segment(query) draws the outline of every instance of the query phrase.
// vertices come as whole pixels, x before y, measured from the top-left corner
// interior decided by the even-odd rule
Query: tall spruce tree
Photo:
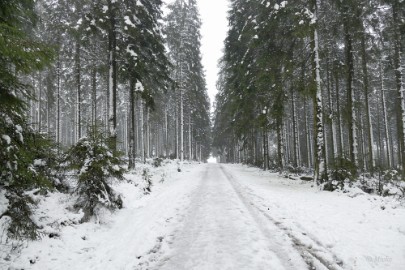
[[[8,234],[12,237],[19,238],[29,238],[34,239],[38,237],[37,226],[31,219],[31,199],[23,193],[25,190],[50,186],[51,182],[46,173],[43,166],[38,166],[38,160],[46,159],[47,151],[45,140],[42,136],[34,132],[27,123],[27,102],[34,98],[32,86],[23,82],[22,77],[44,68],[52,57],[52,51],[43,44],[35,40],[31,34],[36,22],[36,15],[34,11],[34,1],[27,0],[23,1],[1,1],[0,6],[0,141],[0,189],[5,192],[9,202],[9,206],[5,213],[1,213],[1,218],[9,218]]]
[[[141,1],[139,2],[131,2],[126,3],[124,15],[124,44],[126,53],[124,60],[125,75],[127,76],[129,81],[130,105],[129,119],[130,123],[130,148],[129,152],[130,160],[130,168],[134,168],[136,152],[135,137],[136,131],[135,118],[136,100],[138,94],[139,98],[146,99],[148,108],[154,108],[154,100],[150,99],[151,96],[156,98],[168,90],[171,82],[169,75],[170,64],[166,56],[163,41],[160,22],[162,1]]]
[[[193,149],[198,148],[193,146],[198,140],[199,147],[198,151],[203,152],[202,156],[205,160],[210,152],[210,132],[209,103],[203,69],[201,62],[201,51],[200,53],[201,41],[200,31],[201,23],[197,7],[196,0],[177,0],[168,7],[170,11],[166,18],[166,26],[165,28],[166,40],[169,50],[169,57],[173,65],[172,77],[176,84],[175,92],[176,110],[175,116],[178,126],[175,138],[179,138],[179,142],[176,146],[176,152],[182,162],[185,157],[185,153],[188,153],[187,158],[193,160]],[[189,139],[186,144],[185,136]],[[195,155],[198,150],[194,150]],[[188,151],[184,151],[187,147]]]
[[[387,169],[402,168],[403,158],[402,116],[403,62],[402,52],[403,48],[403,3],[396,1],[370,1],[362,3],[351,1],[245,1],[233,0],[228,16],[230,28],[225,42],[225,51],[221,63],[221,72],[218,83],[219,93],[216,101],[214,131],[214,145],[224,162],[244,162],[268,168],[268,163],[273,167],[295,171],[299,164],[306,164],[312,167],[318,184],[328,183],[327,188],[335,189],[329,180],[355,179],[361,172],[372,172],[378,159],[380,165]],[[391,86],[396,89],[397,95],[388,90]],[[379,88],[382,95],[372,95]],[[307,106],[310,98],[315,106]],[[379,76],[378,82],[369,78]]]

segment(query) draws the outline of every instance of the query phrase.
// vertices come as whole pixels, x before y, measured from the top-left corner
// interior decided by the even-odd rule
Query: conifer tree
[[[36,22],[36,16],[34,10],[34,1],[26,0],[22,1],[1,1],[0,6],[0,172],[0,189],[5,190],[9,202],[9,206],[6,212],[1,214],[1,218],[6,217],[10,219],[8,230],[9,236],[16,238],[29,238],[34,239],[38,237],[37,226],[31,219],[31,206],[32,200],[22,192],[29,189],[51,187],[51,180],[45,172],[42,165],[46,157],[48,147],[44,138],[29,127],[26,115],[27,101],[34,98],[32,87],[21,80],[21,76],[27,75],[44,67],[52,57],[52,52],[48,47],[34,39],[30,34]]]
[[[169,51],[169,57],[173,65],[172,78],[176,82],[175,97],[177,110],[176,119],[179,123],[175,138],[179,138],[179,146],[176,146],[176,153],[179,153],[178,157],[183,161],[186,155],[188,159],[193,159],[193,154],[194,144],[198,141],[201,149],[204,148],[203,159],[207,158],[210,151],[210,132],[209,105],[203,69],[201,62],[200,41],[201,37],[200,32],[201,23],[198,12],[196,0],[176,0],[174,3],[168,6],[170,11],[166,19],[165,33]],[[187,138],[188,143],[187,144],[185,138]]]

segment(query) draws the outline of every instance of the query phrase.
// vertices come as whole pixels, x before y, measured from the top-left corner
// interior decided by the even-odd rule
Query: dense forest
[[[30,195],[55,190],[78,195],[75,207],[86,213],[81,221],[88,221],[99,205],[112,209],[122,207],[122,200],[110,185],[110,179],[122,179],[124,172],[133,171],[137,165],[155,159],[155,164],[160,164],[163,158],[178,160],[179,168],[184,160],[206,161],[212,151],[222,162],[247,164],[282,172],[314,174],[315,182],[325,189],[334,190],[345,181],[376,176],[389,180],[405,179],[405,116],[404,81],[405,1],[394,0],[352,1],[290,1],[234,0],[230,2],[229,25],[223,56],[219,63],[218,91],[212,120],[201,52],[201,21],[196,0],[177,0],[169,2],[164,15],[162,0],[18,0],[0,1],[0,195],[5,198],[7,207],[1,211],[1,224],[7,220],[9,236],[17,238],[38,238],[37,226],[31,218],[33,201]],[[65,180],[73,175],[78,182],[73,190]]]
[[[405,0],[59,0],[0,0],[0,269],[275,269],[405,269]],[[218,71],[216,89],[210,86],[213,72]],[[224,40],[221,57],[217,55],[222,48],[214,40]]]
[[[66,174],[76,169],[79,183],[75,191],[82,195],[77,202],[77,208],[82,208],[86,214],[83,220],[88,220],[98,203],[111,208],[119,208],[122,203],[109,185],[108,178],[121,178],[125,168],[134,169],[137,163],[142,163],[151,158],[159,159],[164,158],[203,161],[209,157],[211,140],[210,109],[200,51],[200,21],[196,1],[177,0],[168,6],[167,16],[162,15],[163,2],[159,0],[120,1],[112,0],[89,1],[85,0],[8,0],[0,2],[0,192],[7,198],[9,207],[0,215],[11,220],[8,231],[10,236],[37,238],[36,225],[30,218],[33,202],[25,191],[32,190],[39,192],[55,188],[64,191],[69,190],[65,183]]]
[[[356,179],[360,174],[375,175],[383,173],[405,178],[405,117],[404,86],[405,2],[396,0],[372,1],[291,1],[233,0],[229,13],[229,30],[225,43],[225,52],[220,64],[221,69],[215,108],[214,144],[223,162],[241,162],[282,171],[301,172],[310,169],[314,171],[318,185],[333,180]]]

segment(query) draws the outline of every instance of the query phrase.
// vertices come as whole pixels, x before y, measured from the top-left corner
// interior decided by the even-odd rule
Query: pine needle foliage
[[[50,150],[49,142],[30,128],[26,122],[26,102],[34,97],[32,93],[32,87],[21,80],[22,76],[27,75],[43,68],[52,61],[53,51],[47,45],[37,41],[30,34],[35,25],[37,19],[35,15],[35,0],[5,0],[0,2],[0,189],[4,189],[9,202],[8,208],[0,217],[9,219],[8,236],[12,238],[21,239],[25,238],[32,239],[37,239],[39,235],[37,227],[30,217],[34,201],[24,194],[27,190],[35,188],[48,188],[52,186],[49,176],[49,167],[47,163],[50,159],[42,160],[44,154]]]
[[[84,215],[81,222],[86,222],[96,215],[98,210],[103,207],[110,209],[118,209],[122,208],[122,199],[111,187],[109,182],[113,179],[122,179],[125,170],[121,167],[122,163],[119,152],[113,151],[109,145],[105,135],[98,130],[97,127],[92,127],[89,132],[87,137],[80,139],[77,144],[72,147],[68,152],[67,158],[69,163],[69,168],[77,171],[78,181],[77,191],[79,197],[76,203],[75,207],[83,210]]]

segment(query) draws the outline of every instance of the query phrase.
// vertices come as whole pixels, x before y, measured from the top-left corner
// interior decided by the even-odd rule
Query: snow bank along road
[[[405,210],[387,199],[363,195],[349,197],[345,194],[318,191],[307,183],[283,179],[274,174],[264,173],[257,169],[233,165],[206,164],[202,165],[186,165],[182,173],[174,175],[163,184],[157,186],[151,195],[136,199],[126,195],[126,207],[112,216],[108,224],[84,224],[63,230],[59,239],[45,239],[24,249],[14,266],[29,269],[219,269],[352,269],[359,270],[380,269],[405,270]],[[26,264],[28,258],[35,258],[35,264]]]

